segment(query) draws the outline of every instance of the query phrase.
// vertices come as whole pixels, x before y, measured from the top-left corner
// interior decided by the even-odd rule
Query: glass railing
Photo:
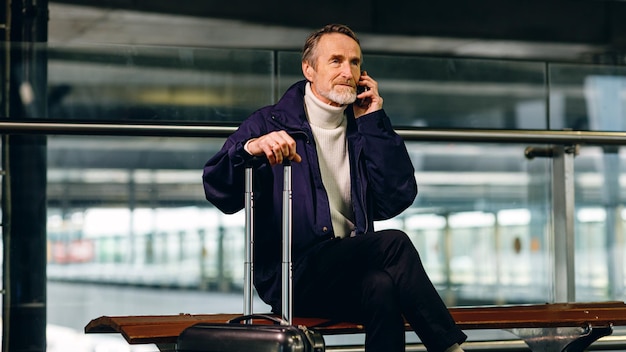
[[[49,322],[79,330],[93,317],[118,314],[177,314],[181,312],[222,312],[238,300],[243,276],[243,220],[240,214],[223,216],[204,199],[201,182],[201,166],[221,147],[224,135],[257,108],[275,102],[289,85],[301,78],[299,53],[278,51],[127,46],[59,45],[39,48],[47,53],[47,114],[28,116],[53,125],[36,126],[32,119],[18,120],[6,116],[0,122],[0,133],[39,133],[47,135],[47,158]],[[555,250],[563,245],[555,240],[555,197],[554,184],[562,182],[552,158],[527,158],[526,148],[578,144],[573,170],[574,217],[575,241],[573,255],[575,300],[622,300],[625,282],[624,240],[625,198],[623,135],[603,139],[602,131],[625,131],[626,70],[618,67],[433,57],[365,55],[364,67],[379,83],[387,112],[408,143],[420,192],[413,206],[399,216],[376,226],[402,228],[411,236],[432,279],[449,305],[529,303],[555,301]],[[101,285],[102,300],[111,304],[94,304],[90,295],[67,296],[73,285],[89,291],[92,284]],[[217,131],[190,132],[191,127],[225,127]],[[118,127],[147,124],[148,131]],[[155,292],[163,301],[144,299]],[[90,122],[103,124],[90,130]],[[525,138],[532,133],[542,138]],[[578,131],[599,131],[587,135]]]

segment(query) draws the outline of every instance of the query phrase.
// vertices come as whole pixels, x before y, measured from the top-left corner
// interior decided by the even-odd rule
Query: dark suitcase
[[[245,210],[246,214],[244,280],[244,315],[221,324],[199,323],[185,329],[178,337],[176,351],[182,352],[325,352],[325,345],[322,335],[303,326],[292,326],[292,271],[291,248],[292,197],[291,184],[291,164],[287,161],[283,164],[284,170],[283,208],[282,238],[283,244],[282,253],[282,319],[267,315],[252,314],[253,289],[252,280],[252,258],[254,206],[252,164],[247,165],[245,172]]]
[[[270,316],[254,315],[240,317],[224,324],[207,324],[199,323],[183,331],[179,337],[177,351],[182,352],[222,352],[226,351],[255,352],[323,352],[325,348],[324,341],[321,335],[304,327],[298,327],[291,325],[284,325],[282,320]],[[241,324],[244,320],[253,319],[265,319],[271,322],[275,325],[261,324]]]

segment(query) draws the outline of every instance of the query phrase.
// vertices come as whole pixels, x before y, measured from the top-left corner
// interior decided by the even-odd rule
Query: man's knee
[[[402,246],[409,245],[413,245],[410,239],[406,233],[400,230],[392,229],[388,230],[384,230],[380,231],[380,235],[385,241],[389,245],[398,245]]]
[[[385,230],[380,233],[382,241],[382,245],[381,249],[386,253],[390,255],[394,255],[394,253],[401,253],[408,254],[412,256],[415,255],[419,256],[415,247],[411,240],[406,233],[400,230]]]

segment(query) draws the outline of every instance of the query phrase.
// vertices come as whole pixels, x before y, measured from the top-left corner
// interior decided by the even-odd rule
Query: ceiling
[[[348,24],[360,35],[364,51],[369,52],[417,54],[535,60],[624,64],[626,39],[626,1],[568,0],[481,0],[469,1],[449,0],[433,1],[361,0],[321,0],[307,6],[298,1],[284,0],[270,2],[239,0],[222,1],[206,0],[62,0],[50,1],[49,42],[76,42],[252,48],[267,49],[299,49],[305,37],[310,31],[327,23],[338,22]]]

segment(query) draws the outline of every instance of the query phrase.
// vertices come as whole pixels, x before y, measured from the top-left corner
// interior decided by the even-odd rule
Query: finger
[[[266,151],[266,155],[270,164],[270,165],[274,165],[278,164],[282,162],[282,154],[283,156],[279,143],[278,143],[271,141],[268,144]]]
[[[276,159],[276,164],[281,164],[283,161],[283,154],[282,149],[278,146],[277,146],[274,151],[275,161]]]
[[[263,153],[266,157],[270,165],[275,165],[277,162],[277,157],[275,151],[276,148],[278,148],[278,145],[270,135],[266,135],[262,140],[262,144],[261,142],[259,143]]]
[[[281,155],[285,155],[286,156],[290,155],[290,145],[289,141],[284,138],[285,137],[279,134],[277,137],[278,141],[277,139],[275,147],[275,152],[279,152]]]
[[[290,160],[294,162],[298,162],[298,163],[302,161],[302,159],[300,155],[296,153],[295,153],[291,159]]]
[[[361,85],[365,85],[366,86],[371,90],[376,90],[377,92],[378,86],[378,82],[371,77],[366,74],[360,77],[359,82]]]
[[[284,140],[280,133],[275,136],[274,137],[274,143],[272,146],[272,150],[274,154],[276,161],[277,165],[278,164],[282,163],[285,156],[285,151],[286,149]]]
[[[296,143],[294,139],[290,135],[284,131],[280,131],[282,132],[277,135],[278,142],[280,146],[280,150],[284,158],[292,159],[296,153]]]
[[[269,151],[266,151],[265,154],[268,161],[270,165],[274,165],[277,164],[277,160],[276,156],[270,147]]]

